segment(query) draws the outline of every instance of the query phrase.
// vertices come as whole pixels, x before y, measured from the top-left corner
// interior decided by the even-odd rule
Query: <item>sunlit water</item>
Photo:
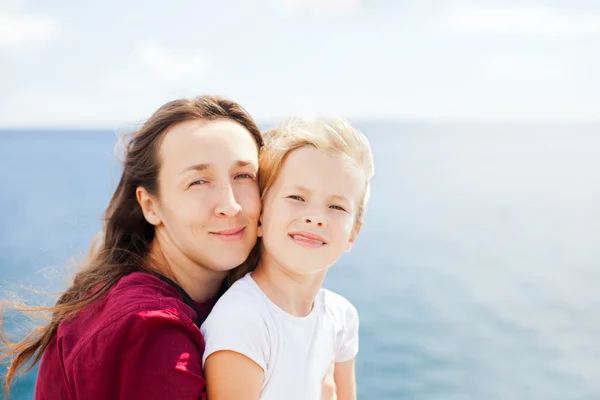
[[[370,138],[377,165],[366,223],[354,249],[332,269],[325,285],[347,296],[357,307],[361,315],[360,351],[356,367],[360,399],[600,399],[600,148],[600,127],[589,125],[446,125],[373,123],[360,125]],[[26,285],[55,292],[66,282],[71,258],[83,256],[100,225],[99,218],[116,184],[119,169],[114,157],[115,134],[108,132],[0,132],[0,280],[2,287],[33,301],[48,301],[20,287]],[[15,400],[33,398],[34,372],[20,380],[13,390]]]

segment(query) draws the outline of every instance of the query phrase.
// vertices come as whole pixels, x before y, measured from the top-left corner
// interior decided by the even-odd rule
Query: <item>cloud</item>
[[[494,55],[485,60],[484,64],[486,69],[496,74],[504,75],[507,74],[512,74],[515,70],[515,66],[516,62],[514,57],[509,55],[499,55]]]
[[[197,95],[205,84],[208,64],[200,55],[189,52],[181,53],[170,51],[155,42],[147,41],[137,46],[123,65],[122,69],[105,79],[99,80],[97,84],[83,87],[59,87],[50,82],[22,87],[12,95],[8,94],[4,100],[0,98],[0,125],[18,127],[52,126],[67,127],[108,127],[121,124],[136,124],[146,118],[161,105],[168,101],[179,97]],[[35,115],[32,119],[31,110],[35,110]]]
[[[0,103],[0,125],[11,127],[26,127],[53,126],[70,127],[78,125],[87,126],[98,124],[102,122],[101,118],[95,119],[96,115],[102,112],[105,107],[98,107],[97,103],[89,101],[86,97],[67,88],[60,88],[54,87],[49,84],[45,85],[36,84],[23,87]]]
[[[15,49],[21,49],[49,42],[57,36],[60,30],[60,25],[58,21],[52,17],[40,15],[18,14],[14,13],[0,12],[0,47]]]
[[[518,78],[530,80],[546,80],[555,82],[568,76],[567,71],[567,65],[563,62],[559,62],[556,60],[551,60],[540,57],[528,55],[500,54],[493,54],[482,60],[482,67],[484,72],[491,77],[505,77]]]
[[[316,14],[351,14],[359,12],[361,8],[362,2],[361,0],[282,0],[283,6],[288,10],[294,12],[306,12]]]
[[[198,54],[178,54],[167,50],[157,43],[151,41],[147,41],[140,44],[132,53],[126,65],[124,70],[107,80],[108,89],[119,92],[137,92],[163,88],[167,86],[173,87],[196,86],[205,78],[209,63]]]
[[[484,33],[508,36],[535,36],[558,37],[592,37],[600,36],[600,14],[567,14],[544,8],[534,7],[518,7],[514,8],[460,8],[450,13],[447,17],[445,23],[455,30]]]

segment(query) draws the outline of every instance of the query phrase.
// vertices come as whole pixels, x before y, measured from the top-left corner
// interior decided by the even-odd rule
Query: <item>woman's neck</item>
[[[161,241],[159,237],[155,237],[151,245],[148,256],[148,260],[150,267],[154,269],[159,273],[173,280],[195,301],[201,303],[214,299],[218,294],[228,271],[213,271],[197,264],[188,258],[173,246],[169,246]]]
[[[315,274],[307,275],[298,275],[282,267],[274,260],[264,253],[256,269],[252,274],[252,277],[269,299],[279,307],[288,313],[294,316],[301,317],[307,316],[312,310],[315,298],[324,280],[327,270],[321,271]]]

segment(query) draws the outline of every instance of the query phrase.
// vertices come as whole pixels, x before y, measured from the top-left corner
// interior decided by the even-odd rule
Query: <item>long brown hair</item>
[[[235,102],[216,96],[202,96],[197,98],[176,100],[161,106],[131,137],[125,148],[125,157],[121,179],[103,216],[104,228],[97,244],[93,244],[87,261],[76,275],[70,287],[64,291],[54,307],[41,307],[15,306],[16,310],[30,312],[50,312],[53,316],[47,325],[36,328],[18,343],[10,342],[4,332],[2,325],[2,307],[0,312],[0,360],[11,359],[5,380],[5,396],[9,395],[9,385],[18,371],[28,372],[38,363],[61,322],[77,313],[106,294],[123,276],[140,269],[156,273],[144,262],[155,234],[154,227],[146,221],[136,198],[136,188],[143,187],[152,195],[158,195],[159,151],[164,132],[175,124],[192,120],[212,120],[227,119],[238,123],[248,130],[257,144],[258,150],[262,148],[263,142],[259,128],[247,112]],[[257,260],[256,246],[245,263],[230,272],[226,284],[230,284],[238,277],[254,268]]]

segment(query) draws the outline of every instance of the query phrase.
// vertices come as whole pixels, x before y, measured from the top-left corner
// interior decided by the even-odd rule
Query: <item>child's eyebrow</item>
[[[343,201],[349,202],[349,199],[346,197],[342,195],[336,194],[332,195],[331,194],[331,198]]]
[[[304,186],[300,185],[292,185],[294,186],[289,186],[285,189],[290,190],[295,190],[306,193],[312,193],[312,190]]]
[[[289,189],[297,190],[304,193],[311,194],[314,192],[310,189],[304,186],[300,185],[295,185],[288,188]],[[349,202],[349,200],[346,196],[339,194],[331,194],[327,195],[332,199],[334,199],[342,201]]]

